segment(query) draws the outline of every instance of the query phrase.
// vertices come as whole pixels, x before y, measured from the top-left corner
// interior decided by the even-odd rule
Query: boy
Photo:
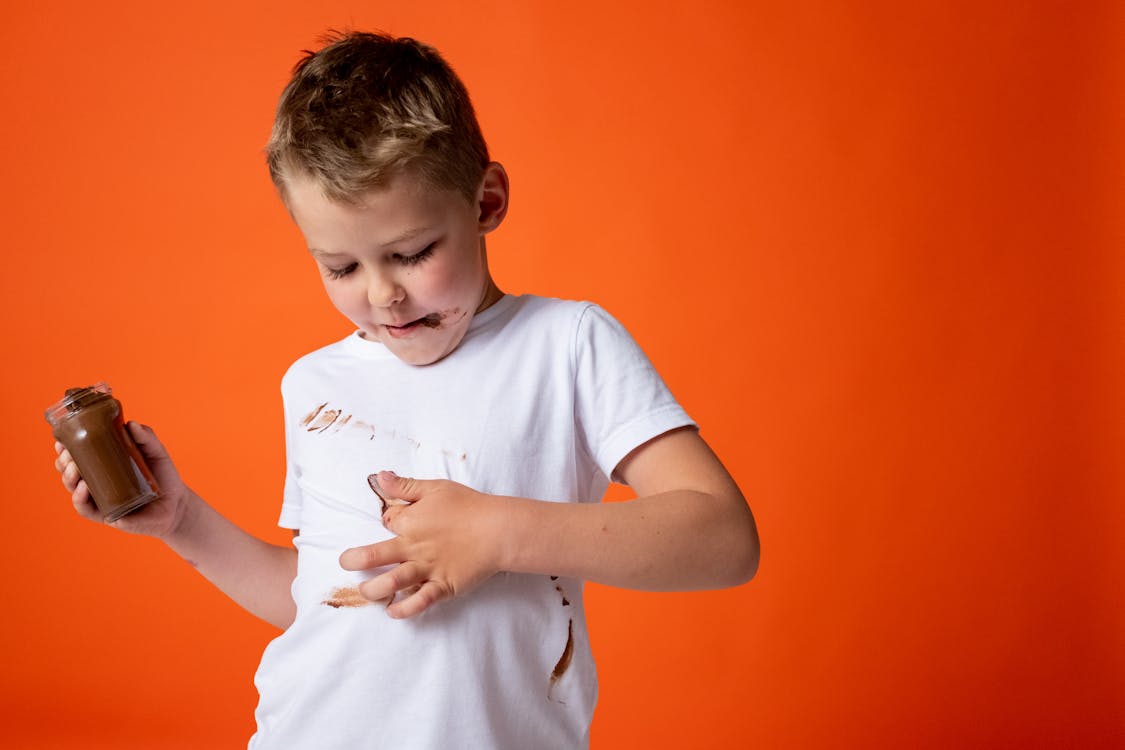
[[[285,630],[266,648],[256,678],[260,696],[251,748],[586,748],[597,688],[583,612],[583,580],[652,591],[734,586],[752,578],[758,564],[758,540],[752,516],[738,488],[623,327],[593,304],[502,294],[489,273],[484,237],[502,223],[508,206],[508,176],[490,157],[464,87],[435,51],[412,40],[350,32],[302,59],[282,96],[266,155],[272,179],[310,250],[332,304],[358,328],[350,337],[300,358],[282,378],[288,466],[280,525],[294,530],[294,548],[269,545],[233,526],[182,483],[165,449],[147,426],[129,426],[164,492],[161,500],[114,523],[119,529],[159,537],[244,608]],[[88,492],[67,452],[56,444],[58,469],[80,515],[96,518]],[[599,504],[611,476],[634,488],[637,500]]]

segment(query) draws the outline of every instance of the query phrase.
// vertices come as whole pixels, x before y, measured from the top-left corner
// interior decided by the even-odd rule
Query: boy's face
[[[383,343],[396,357],[411,365],[427,365],[442,359],[460,344],[474,315],[503,296],[492,281],[487,266],[483,236],[501,223],[507,206],[507,178],[499,164],[490,164],[474,205],[455,191],[434,189],[407,172],[395,176],[387,187],[367,192],[357,206],[330,201],[312,179],[290,179],[286,181],[287,205],[316,262],[329,297],[336,308],[361,330],[363,337]]]

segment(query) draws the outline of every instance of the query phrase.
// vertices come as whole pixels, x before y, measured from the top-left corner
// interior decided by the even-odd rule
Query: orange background
[[[492,150],[513,177],[512,213],[489,245],[495,276],[504,290],[597,300],[629,326],[744,488],[762,528],[762,570],[751,585],[715,593],[649,594],[589,586],[591,630],[603,688],[592,732],[594,748],[1125,747],[1125,261],[1124,16],[1120,2],[760,2],[382,3],[209,1],[189,4],[8,2],[0,24],[0,158],[5,266],[3,281],[5,515],[0,744],[10,747],[239,748],[252,731],[253,669],[273,630],[233,606],[160,544],[79,521],[58,485],[43,408],[68,386],[109,380],[133,417],[156,427],[191,485],[244,527],[274,540],[284,467],[278,380],[292,359],[349,331],[325,299],[300,239],[272,192],[261,157],[277,95],[294,60],[327,27],[381,28],[435,43],[469,83]]]

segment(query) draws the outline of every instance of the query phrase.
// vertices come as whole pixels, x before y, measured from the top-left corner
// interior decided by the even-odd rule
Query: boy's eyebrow
[[[421,234],[428,232],[430,228],[426,226],[421,226],[406,230],[395,237],[379,246],[381,248],[385,248],[413,238]]]
[[[378,248],[381,249],[389,247],[411,239],[419,235],[424,234],[430,231],[430,227],[423,226],[406,230],[395,237],[379,245]],[[343,257],[350,254],[341,252],[332,252],[324,250],[318,248],[310,247],[309,251],[312,255],[322,258]]]
[[[316,248],[310,247],[309,252],[314,256],[320,258],[329,258],[344,257],[345,253],[335,253],[326,251]]]

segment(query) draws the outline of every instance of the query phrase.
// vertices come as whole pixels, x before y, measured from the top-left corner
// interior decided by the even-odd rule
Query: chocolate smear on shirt
[[[301,420],[300,425],[307,428],[307,432],[321,434],[332,428],[331,433],[338,433],[346,427],[356,428],[368,434],[369,439],[374,439],[375,427],[357,418],[353,423],[353,414],[345,414],[342,409],[326,409],[329,402],[324,402],[317,406]]]
[[[328,598],[321,603],[334,608],[353,608],[367,606],[375,603],[364,597],[359,591],[358,587],[340,587],[333,589]]]
[[[570,603],[561,587],[556,585],[555,590],[560,594],[561,598],[562,606],[570,606]]]
[[[327,404],[327,401],[318,406],[303,419],[301,423],[302,426],[307,426],[317,417]]]
[[[379,603],[384,604],[390,604],[393,599],[393,595],[379,600],[369,600],[361,594],[357,586],[350,587],[340,587],[333,589],[328,598],[321,603],[334,608],[358,608]]]
[[[568,636],[565,648],[560,658],[556,664],[550,676],[548,696],[557,681],[565,674],[569,667],[573,656],[573,617],[568,622]]]
[[[374,440],[375,436],[375,427],[362,420],[357,419],[351,426],[368,433],[368,440]],[[349,420],[352,415],[349,415]]]
[[[322,412],[306,429],[310,432],[316,431],[323,432],[335,423],[341,414],[341,410],[337,409],[333,409]]]

